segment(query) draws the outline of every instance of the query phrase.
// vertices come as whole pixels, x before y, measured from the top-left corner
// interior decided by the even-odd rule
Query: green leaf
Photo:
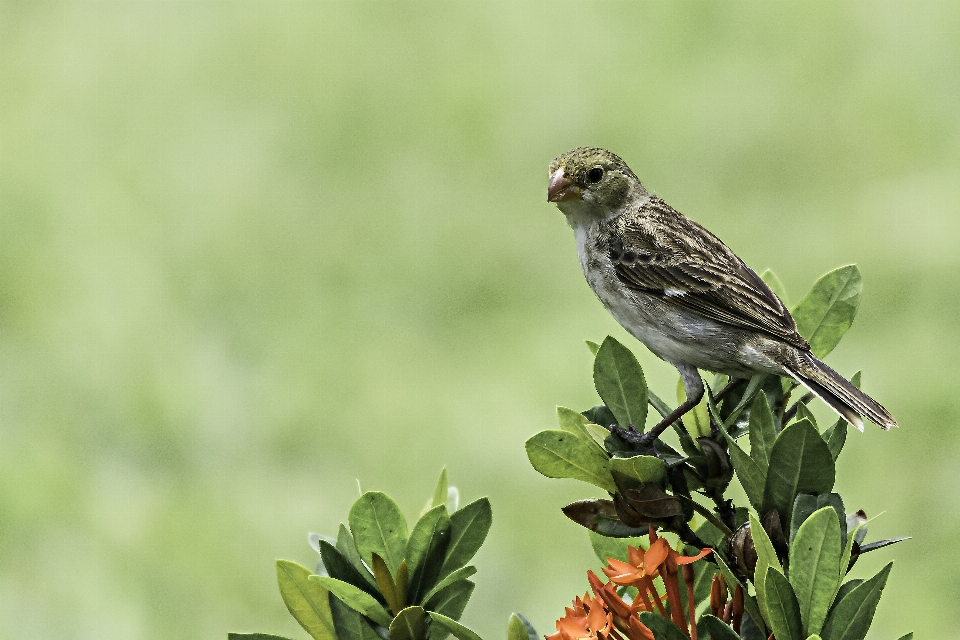
[[[702,638],[708,636],[714,640],[740,640],[740,636],[728,625],[715,616],[708,614],[704,614],[700,619],[697,624],[698,637]]]
[[[763,629],[763,622],[755,622],[753,617],[749,614],[745,614],[742,619],[741,624],[740,633],[742,640],[767,640],[767,635]]]
[[[842,575],[846,575],[850,562],[852,554],[854,542],[859,542],[857,539],[862,537],[867,528],[869,521],[863,520],[852,529],[854,530],[849,530],[850,523],[848,523],[848,530],[843,552],[840,561],[840,568]]]
[[[594,381],[598,393],[617,420],[619,425],[624,428],[633,425],[639,432],[644,430],[647,411],[647,388],[642,370],[633,353],[612,337],[608,336],[601,345],[594,362]]]
[[[507,640],[539,640],[540,636],[529,622],[520,613],[515,613],[511,615],[508,623]]]
[[[430,503],[430,508],[446,505],[448,493],[448,481],[446,467],[443,467],[439,477],[438,482]]]
[[[737,584],[740,586],[744,595],[744,610],[756,623],[759,627],[764,624],[757,601],[751,596],[749,596],[747,586],[737,578],[719,553],[714,553],[713,557],[717,564],[727,584],[729,589],[733,590]]]
[[[637,548],[645,548],[644,539],[639,537],[629,538],[615,538],[602,535],[591,530],[587,530],[593,550],[598,558],[603,564],[607,563],[608,558],[614,558],[621,561],[627,561],[628,546],[633,546]]]
[[[693,438],[703,437],[711,435],[711,430],[706,395],[700,403],[683,416],[684,424],[687,430]],[[682,404],[686,399],[685,387],[681,376],[678,380],[676,388],[676,395],[678,404]]]
[[[766,374],[757,374],[751,377],[743,394],[740,400],[722,423],[729,429],[733,427],[741,413],[749,406],[756,394],[761,390],[763,385],[769,376]]]
[[[381,600],[379,589],[374,580],[363,575],[334,547],[324,540],[320,540],[319,546],[323,563],[330,577],[336,578],[353,585],[369,593],[385,604],[385,600]]]
[[[837,423],[827,429],[822,435],[835,461],[836,461],[845,443],[848,431],[848,424],[846,420],[840,418]]]
[[[278,559],[276,566],[278,585],[283,601],[291,614],[310,636],[316,640],[337,640],[330,608],[327,589],[309,580],[310,570],[294,562]]]
[[[358,574],[364,579],[371,588],[376,589],[376,584],[371,573],[365,565],[362,560],[353,538],[346,526],[341,524],[339,528],[336,544],[336,550],[356,569]],[[338,575],[332,575],[335,577],[349,581]]]
[[[385,608],[371,595],[350,584],[334,578],[312,575],[309,579],[320,584],[346,605],[384,627],[388,627],[391,621],[391,617]]]
[[[786,307],[788,305],[785,287],[784,286],[779,278],[771,269],[767,269],[761,274],[761,278],[773,292],[783,303]]]
[[[913,632],[909,632],[911,633],[906,634],[899,639],[900,640],[913,640],[914,635]]]
[[[811,290],[792,312],[798,331],[810,344],[812,352],[821,359],[833,350],[853,322],[860,302],[862,283],[860,272],[856,265],[847,265],[825,274],[814,284]]]
[[[722,425],[720,429],[728,444],[728,450],[731,462],[738,478],[751,504],[759,511],[763,501],[765,483],[767,482],[766,473],[756,461],[740,448],[736,441],[729,434]]]
[[[797,599],[787,579],[772,566],[767,568],[766,576],[764,582],[765,597],[770,624],[777,640],[803,640],[806,636],[802,634],[802,623]]]
[[[758,511],[763,514],[774,508],[778,511],[784,530],[788,532],[794,501],[798,493],[830,493],[835,481],[835,465],[832,454],[816,429],[805,420],[790,425],[783,429],[772,447],[763,500],[763,508]]]
[[[436,612],[429,612],[429,616],[433,622],[447,630],[459,640],[483,640],[476,633],[452,619]]]
[[[488,498],[483,497],[469,504],[452,514],[450,518],[451,531],[445,559],[440,571],[440,577],[444,576],[466,565],[473,557],[479,549],[488,534],[492,521],[492,512]]]
[[[764,393],[758,393],[751,406],[749,422],[750,457],[754,460],[765,476],[769,465],[770,453],[777,436],[772,413]]]
[[[602,447],[591,434],[588,428],[590,421],[582,414],[565,407],[558,406],[557,411],[559,424],[562,430],[573,434],[586,443],[594,446],[602,453],[606,456],[606,451]],[[599,428],[605,436],[610,434],[607,430],[597,425],[592,425]]]
[[[585,342],[588,348],[591,352],[593,356],[597,356],[596,355],[600,348],[600,345],[590,340],[586,340]]]
[[[413,603],[419,602],[423,594],[435,584],[439,576],[451,535],[451,522],[444,503],[432,508],[419,519],[410,535],[405,555],[410,571],[410,580],[407,601]]]
[[[330,605],[336,630],[339,640],[383,640],[374,629],[374,623],[360,613],[351,608],[331,594],[330,599]]]
[[[798,494],[793,507],[788,544],[792,545],[801,524],[818,509],[829,506],[836,511],[841,543],[846,537],[846,516],[841,496],[835,493],[816,495]]]
[[[833,607],[838,603],[851,591],[858,586],[864,581],[860,579],[851,579],[840,586],[834,599]]]
[[[687,640],[686,635],[670,620],[656,613],[644,611],[639,614],[640,621],[652,631],[657,640]]]
[[[509,631],[508,630],[507,640],[523,640],[523,638],[514,638],[510,631],[514,630],[514,620],[519,620],[523,626],[527,633],[527,640],[540,640],[540,635],[530,622],[530,621],[526,619],[522,613],[514,613],[510,618],[510,623],[508,627]]]
[[[871,624],[878,602],[892,566],[892,561],[873,577],[865,581],[851,591],[841,600],[833,608],[828,615],[821,634],[823,640],[863,640]]]
[[[290,640],[289,638],[271,634],[259,633],[228,633],[228,640]]]
[[[477,569],[473,566],[467,566],[456,570],[446,576],[435,585],[424,595],[420,601],[425,603],[432,599],[435,594],[446,587],[455,582],[469,578],[476,573]]]
[[[543,475],[553,478],[570,478],[584,481],[604,489],[611,493],[617,490],[609,471],[609,458],[597,447],[566,431],[548,430],[536,434],[526,441],[525,447],[528,457],[533,467]]]
[[[790,548],[790,583],[798,599],[803,627],[805,634],[815,634],[820,632],[837,589],[840,578],[839,565],[841,549],[841,534],[837,514],[833,506],[826,506],[816,511],[801,524]]]
[[[384,560],[391,572],[395,575],[404,557],[407,543],[407,524],[399,508],[394,501],[382,492],[367,492],[362,495],[350,509],[348,520],[359,553],[368,566],[372,566],[372,554],[376,553]]]
[[[643,455],[638,455],[627,458],[613,458],[609,460],[610,469],[641,482],[661,483],[666,477],[666,468],[662,459],[653,456]]]
[[[749,513],[750,533],[758,558],[754,574],[754,581],[758,606],[765,621],[769,622],[769,612],[767,608],[765,585],[767,570],[770,566],[781,572],[783,572],[775,550],[768,535],[754,514]]]
[[[469,580],[459,580],[436,592],[429,601],[425,602],[424,606],[431,614],[436,612],[455,620],[460,618],[475,587],[475,583]]]
[[[389,626],[389,633],[391,640],[426,640],[427,636],[427,619],[425,610],[418,606],[411,606],[400,611]]]
[[[808,406],[800,401],[797,405],[797,410],[795,415],[796,421],[807,420],[816,428],[818,428],[816,420]]]

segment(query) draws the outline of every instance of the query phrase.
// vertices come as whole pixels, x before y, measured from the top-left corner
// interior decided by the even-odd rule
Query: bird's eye
[[[592,183],[596,183],[600,182],[603,176],[604,172],[601,167],[595,167],[587,172],[587,178],[588,182]]]

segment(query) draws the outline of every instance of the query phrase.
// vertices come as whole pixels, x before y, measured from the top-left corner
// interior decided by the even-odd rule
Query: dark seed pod
[[[735,530],[730,542],[730,554],[734,559],[737,566],[744,575],[753,576],[758,561],[758,557],[750,530],[750,523],[746,522]]]

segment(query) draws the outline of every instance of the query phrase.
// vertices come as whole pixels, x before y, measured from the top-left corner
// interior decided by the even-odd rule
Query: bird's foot
[[[629,425],[626,429],[616,424],[613,424],[608,427],[611,433],[615,435],[625,442],[632,444],[636,444],[640,442],[645,434],[638,431],[633,425]]]

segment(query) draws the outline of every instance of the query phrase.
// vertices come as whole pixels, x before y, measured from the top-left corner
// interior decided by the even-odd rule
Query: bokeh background
[[[756,269],[775,268],[795,305],[818,275],[843,263],[859,263],[865,282],[860,316],[829,362],[847,375],[863,368],[865,387],[899,417],[900,430],[850,435],[837,480],[849,506],[877,516],[870,537],[912,535],[914,540],[863,558],[856,572],[861,578],[897,558],[870,637],[959,638],[960,408],[955,387],[960,347],[960,3],[846,2],[30,2],[3,1],[0,34],[0,631],[4,638],[120,639],[223,638],[227,631],[260,630],[306,638],[284,609],[275,586],[274,558],[314,563],[306,532],[334,533],[361,488],[386,490],[415,518],[444,464],[466,502],[487,494],[494,506],[494,527],[478,558],[478,587],[463,620],[489,639],[502,637],[509,612],[521,610],[546,634],[596,564],[584,532],[561,516],[559,506],[597,492],[587,484],[543,479],[526,463],[523,442],[554,423],[557,403],[584,410],[596,402],[585,340],[612,334],[635,346],[653,388],[670,397],[677,374],[628,338],[595,300],[580,275],[571,231],[545,195],[549,159],[577,145],[604,145],[623,156],[651,190],[716,233]]]

